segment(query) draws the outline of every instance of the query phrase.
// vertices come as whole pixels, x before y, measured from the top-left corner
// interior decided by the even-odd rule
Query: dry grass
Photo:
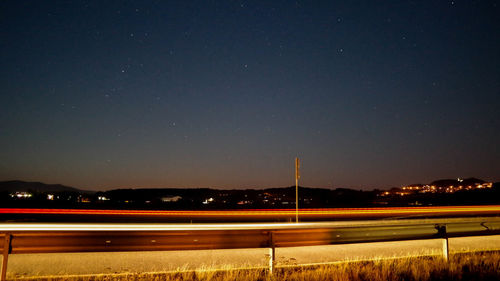
[[[30,278],[30,280],[59,281],[122,281],[129,280],[144,281],[148,280],[167,281],[195,280],[212,281],[218,281],[241,280],[245,281],[256,280],[305,280],[351,280],[355,281],[360,280],[380,281],[393,280],[404,280],[408,281],[417,280],[500,280],[500,252],[482,252],[478,253],[465,253],[451,255],[449,263],[439,257],[424,257],[358,262],[348,262],[329,265],[302,266],[277,268],[274,275],[270,276],[265,269],[230,270],[208,271],[198,271],[171,273],[152,273],[87,276]],[[28,280],[26,279],[14,279],[18,280]]]

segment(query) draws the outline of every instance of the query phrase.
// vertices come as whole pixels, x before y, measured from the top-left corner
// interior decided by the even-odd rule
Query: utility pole
[[[300,164],[298,156],[296,159],[295,157],[295,173],[296,191],[296,223],[298,223],[298,181],[300,177],[299,170]]]

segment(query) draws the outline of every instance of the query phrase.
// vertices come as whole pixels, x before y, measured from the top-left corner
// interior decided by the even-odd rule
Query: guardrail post
[[[12,235],[10,234],[6,234],[5,236],[3,248],[2,269],[1,267],[0,281],[5,281],[6,279],[7,268],[8,260],[8,256],[11,252],[11,241]]]
[[[436,225],[436,229],[438,230],[438,235],[443,238],[442,243],[442,251],[444,259],[447,261],[449,260],[449,250],[448,237],[447,232],[446,225]]]
[[[269,274],[272,275],[274,270],[275,264],[275,252],[274,237],[274,233],[271,231],[269,231],[269,270]]]

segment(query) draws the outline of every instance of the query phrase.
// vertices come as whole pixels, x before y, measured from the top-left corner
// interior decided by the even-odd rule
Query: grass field
[[[490,252],[462,253],[451,255],[448,263],[441,257],[421,257],[355,262],[345,262],[327,265],[299,266],[277,268],[271,277],[265,269],[260,269],[204,271],[194,271],[170,273],[150,273],[128,274],[54,277],[32,278],[20,278],[15,280],[74,281],[78,280],[87,281],[114,281],[137,280],[144,281],[148,280],[167,281],[194,280],[218,281],[241,280],[247,281],[254,280],[359,280],[387,281],[385,280],[500,280],[500,251]]]

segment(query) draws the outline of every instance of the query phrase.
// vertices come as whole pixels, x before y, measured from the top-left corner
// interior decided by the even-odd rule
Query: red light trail
[[[274,217],[295,216],[295,209],[258,209],[236,210],[205,210],[201,211],[197,210],[108,210],[86,209],[37,209],[15,208],[0,208],[0,214],[23,214],[46,215],[94,215],[113,216],[176,217],[203,217],[207,218],[214,217],[267,217],[272,218]],[[420,207],[398,207],[376,208],[347,208],[303,209],[299,210],[300,217],[335,217],[339,218],[346,217],[376,217],[399,216],[424,215],[461,215],[468,214],[475,215],[500,213],[500,205],[488,205],[484,206],[454,206]]]

